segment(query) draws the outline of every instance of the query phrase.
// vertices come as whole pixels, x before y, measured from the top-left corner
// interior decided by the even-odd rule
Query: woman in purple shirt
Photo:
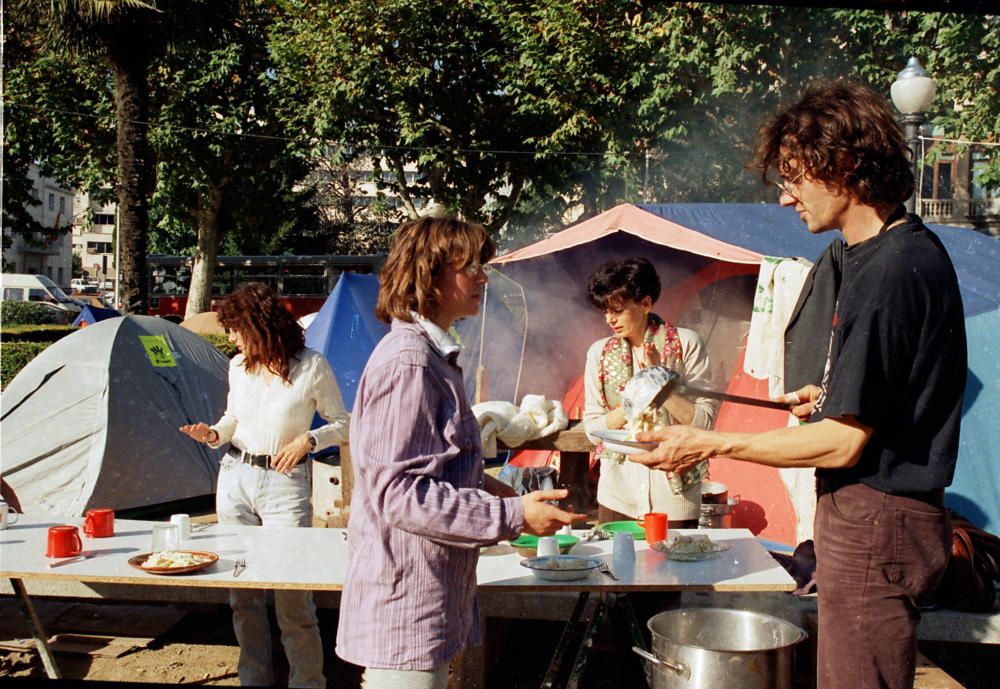
[[[381,278],[376,314],[392,328],[372,353],[359,384],[350,430],[356,482],[349,528],[350,562],[341,602],[336,654],[347,661],[365,667],[363,687],[368,688],[446,688],[449,662],[464,649],[480,643],[479,613],[475,593],[479,547],[528,532],[542,536],[587,516],[563,511],[544,501],[566,498],[566,490],[538,491],[521,497],[483,472],[479,426],[467,400],[461,371],[454,362],[460,347],[447,332],[456,319],[476,315],[487,279],[484,265],[494,254],[495,246],[482,226],[453,219],[428,217],[405,223],[397,230]]]

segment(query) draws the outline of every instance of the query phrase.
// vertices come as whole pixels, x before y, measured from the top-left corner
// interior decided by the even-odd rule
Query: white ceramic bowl
[[[603,562],[599,558],[576,555],[558,555],[552,556],[528,558],[521,561],[521,565],[531,570],[534,575],[540,579],[554,581],[571,581],[585,578]]]

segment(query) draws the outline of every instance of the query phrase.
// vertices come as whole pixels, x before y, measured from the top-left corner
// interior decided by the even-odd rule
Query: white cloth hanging
[[[743,370],[755,379],[769,379],[769,392],[772,397],[783,394],[784,354],[784,333],[812,263],[802,258],[765,257],[761,264],[753,305]]]
[[[484,458],[492,458],[497,456],[497,440],[501,441],[508,447],[517,447],[531,440],[549,435],[568,427],[568,417],[561,402],[547,399],[541,395],[526,395],[522,400],[520,407],[508,402],[498,401],[488,401],[474,405],[472,409],[480,425],[483,454]]]

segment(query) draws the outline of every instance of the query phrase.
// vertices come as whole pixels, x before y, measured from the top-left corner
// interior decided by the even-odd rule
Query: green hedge
[[[224,335],[208,334],[201,334],[201,336],[213,345],[217,349],[231,360],[239,351],[235,344],[229,341],[228,336]]]
[[[10,381],[36,356],[53,342],[78,329],[62,326],[54,326],[46,328],[12,327],[3,329],[2,334],[3,341],[0,347],[0,389],[5,389]],[[209,335],[202,334],[203,338],[218,349],[225,356],[232,358],[238,351],[235,345],[228,341],[228,337],[221,335]],[[40,337],[34,341],[26,341],[12,337],[12,331],[17,331],[18,336],[34,333]]]
[[[73,320],[73,315],[66,312],[62,312],[35,302],[3,300],[0,304],[0,321],[5,327],[11,325],[65,324]]]
[[[20,371],[27,364],[52,343],[20,342],[4,342],[0,350],[0,387],[6,388],[9,383]]]
[[[0,331],[0,338],[4,343],[19,342],[51,343],[79,330],[78,327],[66,325],[8,325],[4,322],[4,326]]]

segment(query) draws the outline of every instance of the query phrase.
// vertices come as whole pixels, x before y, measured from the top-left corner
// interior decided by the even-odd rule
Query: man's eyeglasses
[[[787,180],[781,177],[774,177],[769,179],[769,183],[778,188],[783,193],[795,197],[797,197],[796,191],[793,189],[793,185],[797,185],[801,180],[805,174],[805,170],[803,169],[796,174],[792,179]]]

